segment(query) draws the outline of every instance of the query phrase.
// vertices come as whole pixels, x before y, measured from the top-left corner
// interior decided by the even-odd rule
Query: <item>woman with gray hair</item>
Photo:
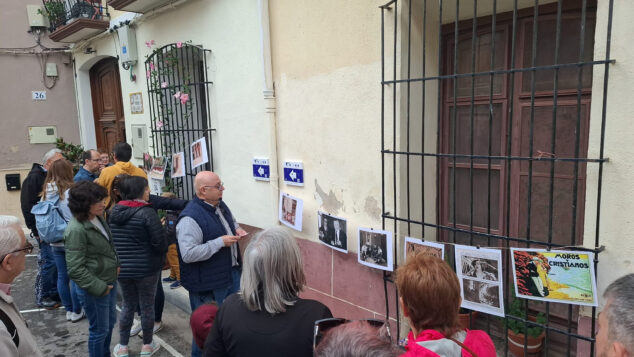
[[[296,241],[286,229],[279,227],[274,227],[261,232],[252,239],[244,254],[243,269],[239,293],[232,295],[226,299],[218,312],[211,331],[205,343],[204,356],[312,356],[313,325],[316,320],[332,317],[330,310],[320,302],[299,298],[299,294],[305,285],[305,278],[300,251]]]

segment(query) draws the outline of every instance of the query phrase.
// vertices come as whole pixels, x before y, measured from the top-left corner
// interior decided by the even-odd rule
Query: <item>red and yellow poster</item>
[[[597,306],[596,285],[592,252],[572,251],[549,251],[541,249],[526,249],[512,248],[514,276],[516,295],[522,298],[580,305]]]

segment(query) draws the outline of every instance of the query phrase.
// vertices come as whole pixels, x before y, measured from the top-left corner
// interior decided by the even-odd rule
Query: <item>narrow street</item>
[[[51,311],[38,309],[35,303],[33,287],[37,271],[37,247],[32,255],[27,256],[25,271],[14,281],[11,293],[26,320],[31,331],[35,337],[44,356],[58,357],[69,356],[78,357],[87,355],[88,327],[88,320],[84,319],[76,323],[66,322],[65,317],[65,310],[61,308]],[[173,357],[189,356],[192,335],[189,325],[189,314],[168,301],[174,299],[175,292],[170,290],[166,283],[165,286],[166,300],[163,317],[163,329],[157,333],[156,337],[162,348],[153,356],[164,357]],[[130,355],[139,355],[143,341],[137,336],[130,338]],[[114,326],[111,344],[111,349],[119,342],[118,323]],[[32,241],[31,243],[38,247],[36,242]]]

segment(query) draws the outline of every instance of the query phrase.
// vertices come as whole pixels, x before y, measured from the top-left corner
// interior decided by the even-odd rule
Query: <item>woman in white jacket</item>
[[[54,202],[58,201],[57,206],[62,217],[67,223],[73,217],[68,206],[69,189],[73,184],[73,171],[72,164],[66,160],[57,160],[51,166],[48,171],[43,188],[43,199]],[[66,317],[67,321],[77,322],[82,319],[85,315],[78,299],[74,282],[70,281],[67,271],[63,235],[57,241],[50,244],[52,248],[58,276],[57,281],[57,288],[58,292],[66,311]]]

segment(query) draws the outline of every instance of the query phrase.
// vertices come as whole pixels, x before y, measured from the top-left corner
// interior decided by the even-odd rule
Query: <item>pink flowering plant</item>
[[[186,56],[187,46],[192,46],[191,41],[179,42],[157,48],[155,40],[147,40],[144,45],[151,51],[146,57],[146,76],[148,84],[148,93],[151,104],[151,114],[157,130],[168,130],[172,126],[181,127],[180,122],[185,121],[191,118],[194,107],[191,84],[193,80],[193,73],[189,72],[195,70],[180,63],[180,59]]]

